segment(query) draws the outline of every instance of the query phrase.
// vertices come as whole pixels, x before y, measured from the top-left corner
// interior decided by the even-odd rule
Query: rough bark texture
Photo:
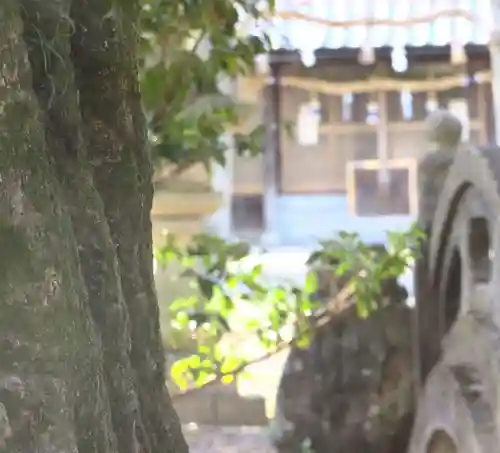
[[[150,212],[152,200],[151,167],[137,82],[133,1],[123,2],[124,7],[111,0],[1,0],[0,7],[0,241],[3,258],[0,263],[0,446],[11,452],[149,452],[182,453],[188,450],[165,386],[165,364],[160,340],[157,303],[153,284]]]

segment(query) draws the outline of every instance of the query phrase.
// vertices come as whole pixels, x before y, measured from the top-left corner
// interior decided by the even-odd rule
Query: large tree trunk
[[[137,83],[135,57],[134,0],[123,1],[125,9],[112,0],[0,0],[0,8],[0,270],[0,446],[11,452],[105,452],[184,453],[188,450],[165,386],[165,365],[160,341],[157,304],[153,286],[150,211],[152,198],[151,167]]]

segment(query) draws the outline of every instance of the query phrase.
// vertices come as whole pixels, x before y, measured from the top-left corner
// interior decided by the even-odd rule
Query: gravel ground
[[[271,446],[266,433],[266,429],[261,427],[231,427],[209,426],[198,426],[191,424],[183,427],[184,434],[190,447],[190,453],[275,453],[275,449]]]

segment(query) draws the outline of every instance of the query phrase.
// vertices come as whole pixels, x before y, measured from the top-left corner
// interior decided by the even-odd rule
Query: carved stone
[[[429,134],[437,149],[423,157],[419,165],[419,224],[428,234],[422,250],[423,256],[415,266],[415,286],[416,306],[411,330],[409,321],[379,320],[376,315],[363,324],[347,312],[332,320],[323,334],[315,338],[309,351],[292,350],[281,384],[277,407],[276,444],[280,453],[301,452],[301,441],[310,437],[314,453],[342,451],[364,452],[433,453],[470,452],[483,453],[500,452],[500,306],[497,301],[500,288],[500,147],[482,148],[460,144],[461,123],[448,112],[437,111],[428,118]],[[373,383],[382,381],[384,352],[379,356],[362,356],[361,352],[369,352],[382,332],[390,326],[396,331],[406,329],[406,339],[414,342],[413,357],[399,368],[398,386],[410,382],[416,399],[408,388],[398,398],[403,411],[391,410],[375,431],[366,430],[370,412],[366,410]],[[371,363],[371,377],[363,379],[360,373],[366,360]],[[378,351],[395,351],[386,345]],[[399,342],[395,349],[406,350]],[[365,329],[372,334],[360,334]]]
[[[457,121],[447,116],[448,132],[455,137],[455,144],[450,140],[441,141],[438,151],[426,157],[420,169],[421,185],[420,224],[425,227],[429,236],[424,246],[424,259],[417,265],[415,282],[419,345],[418,361],[421,368],[421,389],[408,453],[445,452],[500,452],[499,398],[500,394],[500,307],[495,302],[499,288],[499,266],[500,162],[500,147],[479,148],[469,145],[460,148],[456,139],[458,135]],[[431,124],[444,124],[437,121]]]
[[[429,115],[426,120],[427,126],[427,136],[430,142],[433,142],[437,144],[439,149],[452,148],[456,148],[460,142],[463,127],[459,119],[446,110],[437,110]]]

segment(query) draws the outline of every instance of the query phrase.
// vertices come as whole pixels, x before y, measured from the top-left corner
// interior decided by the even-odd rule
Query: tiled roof
[[[368,29],[361,26],[346,28],[334,28],[298,20],[274,19],[264,27],[271,38],[274,49],[292,49],[309,51],[321,48],[334,49],[360,47],[365,41],[367,32],[369,41],[374,47],[421,46],[429,45],[441,46],[457,40],[464,44],[487,44],[490,33],[490,0],[276,0],[277,11],[295,11],[308,15],[336,21],[359,19],[370,17],[382,19],[402,19],[419,16],[449,8],[461,8],[478,17],[479,23],[472,23],[463,18],[442,18],[431,23],[414,25],[407,27],[375,26]]]

